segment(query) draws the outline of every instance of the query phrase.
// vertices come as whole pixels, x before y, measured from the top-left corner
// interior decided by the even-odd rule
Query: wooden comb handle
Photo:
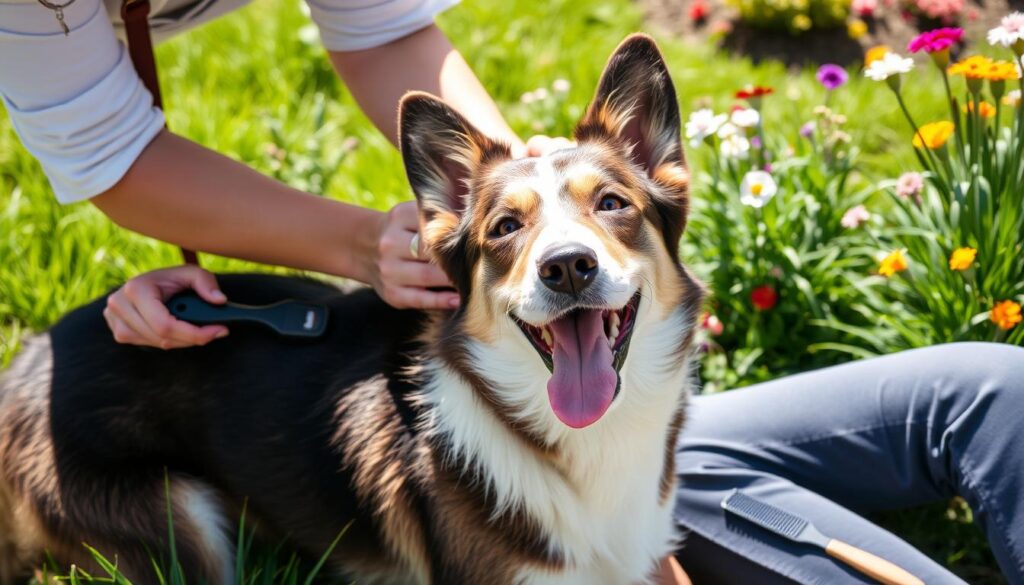
[[[924,585],[923,581],[900,567],[888,561],[868,552],[836,539],[832,539],[825,548],[826,552],[831,556],[886,585]]]

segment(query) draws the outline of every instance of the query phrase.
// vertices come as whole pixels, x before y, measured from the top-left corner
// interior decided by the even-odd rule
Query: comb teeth
[[[792,539],[796,539],[804,528],[808,526],[808,521],[748,496],[741,492],[735,491],[722,501],[722,507],[731,512],[759,525]]]

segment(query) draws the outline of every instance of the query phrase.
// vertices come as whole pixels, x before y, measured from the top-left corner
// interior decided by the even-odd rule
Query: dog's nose
[[[540,278],[549,289],[558,292],[572,294],[579,294],[589,286],[596,278],[598,271],[598,261],[594,251],[585,246],[576,244],[549,248],[538,261]]]

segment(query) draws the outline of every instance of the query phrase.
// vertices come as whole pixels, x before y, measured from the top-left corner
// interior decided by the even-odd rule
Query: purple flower
[[[816,77],[819,82],[828,90],[834,90],[843,85],[848,81],[848,74],[841,66],[834,64],[824,64],[818,69]]]
[[[757,149],[761,148],[762,144],[761,140],[759,136],[753,136],[750,140],[751,147]]]
[[[814,121],[808,121],[800,127],[799,132],[800,136],[808,139],[812,137],[815,131],[816,126]]]

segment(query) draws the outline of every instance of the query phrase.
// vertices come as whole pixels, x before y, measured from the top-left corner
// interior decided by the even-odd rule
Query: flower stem
[[[918,126],[907,108],[902,96],[898,90],[893,89],[900,107],[902,111],[912,128],[914,132],[915,137],[919,136],[923,139]],[[926,145],[923,149],[925,152],[931,168],[938,177],[942,179],[942,183],[947,182],[942,172],[942,168],[935,159],[934,155]],[[945,184],[941,188],[947,189]]]

